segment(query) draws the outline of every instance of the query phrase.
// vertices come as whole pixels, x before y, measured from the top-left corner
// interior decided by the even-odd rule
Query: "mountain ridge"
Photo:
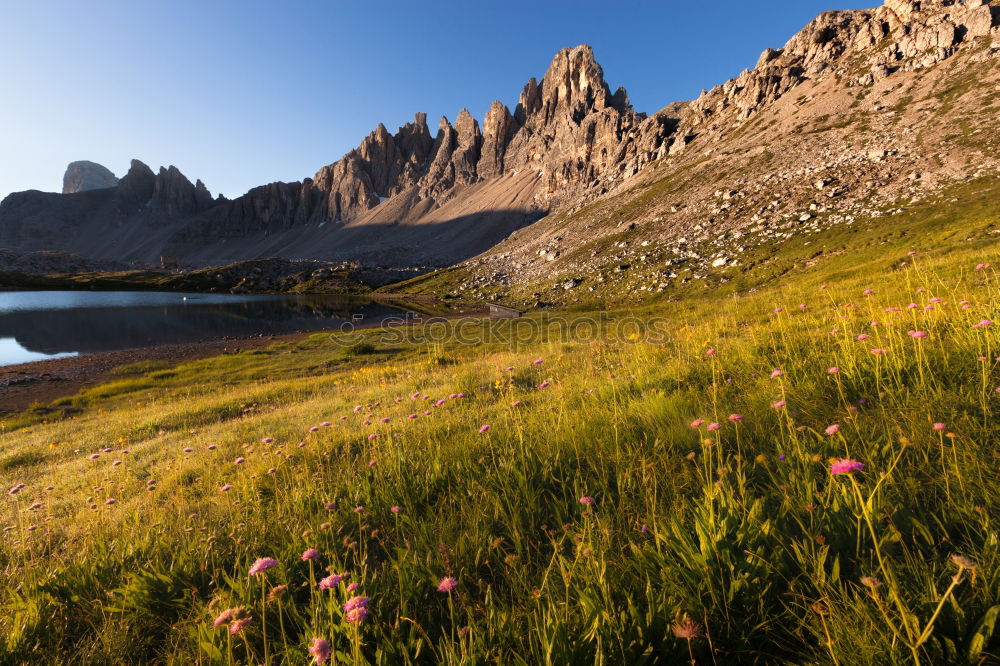
[[[510,248],[510,235],[553,213],[580,208],[642,182],[651,167],[726,143],[797,88],[822,86],[861,90],[882,86],[886,80],[929,71],[959,53],[975,50],[992,62],[997,39],[1000,5],[982,0],[890,0],[876,9],[823,13],[780,48],[764,50],[755,68],[709,90],[692,102],[672,104],[648,117],[633,110],[623,87],[612,93],[589,46],[559,50],[540,82],[529,78],[513,111],[495,101],[481,123],[463,108],[452,123],[443,117],[433,138],[422,112],[392,135],[381,123],[356,148],[301,182],[264,184],[235,199],[213,198],[200,180],[193,184],[173,166],[156,173],[136,160],[117,187],[69,194],[13,193],[0,204],[0,246],[18,250],[61,249],[92,257],[152,262],[163,256],[199,265],[275,255],[407,266],[443,267]],[[564,250],[545,253],[544,262],[559,261]],[[106,238],[109,227],[116,231],[115,238]]]

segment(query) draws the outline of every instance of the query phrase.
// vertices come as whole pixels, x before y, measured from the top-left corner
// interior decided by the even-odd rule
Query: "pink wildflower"
[[[831,475],[835,475],[854,474],[852,473],[863,471],[864,467],[863,463],[849,459],[842,459],[832,464],[830,470]]]
[[[314,637],[308,650],[309,655],[313,657],[315,664],[325,664],[330,657],[331,653],[331,647],[329,642],[321,638]]]
[[[334,589],[339,586],[341,582],[350,575],[346,573],[338,574],[328,576],[320,580],[318,585],[319,589],[324,590]]]
[[[365,596],[356,596],[353,597],[343,604],[344,610],[349,611],[356,608],[367,608],[370,602],[370,598]]]
[[[230,628],[229,630],[232,635],[236,635],[252,622],[252,617],[248,617],[234,621],[230,624]]]
[[[458,585],[458,581],[453,577],[447,576],[442,578],[437,588],[438,591],[444,593],[449,593],[453,591]]]
[[[278,561],[273,558],[265,557],[256,560],[249,570],[249,575],[252,576],[262,573],[265,571],[278,565]]]
[[[345,613],[345,621],[352,623],[359,623],[368,618],[369,612],[367,608],[363,607],[358,607],[350,610]]]
[[[213,627],[218,627],[224,624],[228,624],[233,618],[235,611],[236,610],[231,608],[223,611],[214,619],[213,623]]]

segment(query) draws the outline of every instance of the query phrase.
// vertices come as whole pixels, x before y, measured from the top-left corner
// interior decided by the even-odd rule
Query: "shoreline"
[[[175,365],[194,360],[266,347],[276,342],[301,340],[316,332],[214,340],[143,347],[121,350],[81,354],[76,356],[53,359],[45,359],[14,365],[0,366],[0,417],[21,411],[36,403],[49,404],[55,400],[110,381],[140,377],[143,373],[121,374],[113,373],[114,369],[124,365],[145,361],[162,361]]]
[[[318,334],[336,334],[336,329],[305,331],[273,335],[261,335],[139,347],[128,349],[80,354],[76,356],[32,361],[14,365],[0,366],[0,418],[12,415],[38,403],[48,406],[57,399],[74,395],[81,391],[107,382],[140,377],[145,373],[118,374],[112,371],[121,366],[144,361],[162,361],[174,366],[191,361],[267,347],[278,342],[296,342]],[[489,317],[488,312],[478,311],[428,315],[421,323],[426,324],[465,317]],[[405,323],[398,322],[356,325],[355,330],[381,328]]]

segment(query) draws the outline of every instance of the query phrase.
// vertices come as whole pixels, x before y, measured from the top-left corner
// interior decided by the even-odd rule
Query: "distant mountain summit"
[[[137,160],[118,183],[110,171],[90,162],[69,165],[63,195],[31,191],[11,194],[0,205],[0,247],[21,251],[59,249],[92,258],[155,263],[162,257],[198,266],[260,257],[311,258],[424,270],[474,259],[482,282],[542,280],[555,270],[595,270],[603,249],[590,248],[585,262],[574,254],[605,237],[641,226],[647,245],[656,243],[705,270],[734,264],[736,255],[755,238],[772,241],[787,234],[789,221],[847,221],[871,208],[873,198],[900,192],[900,172],[920,156],[934,154],[906,184],[926,186],[962,176],[958,158],[948,160],[941,142],[958,131],[969,149],[984,148],[995,135],[989,127],[1000,59],[1000,0],[889,0],[878,9],[824,12],[780,48],[765,49],[754,68],[688,102],[674,103],[650,116],[634,111],[624,88],[610,89],[589,45],[558,51],[541,80],[528,79],[513,111],[497,100],[480,122],[463,108],[452,121],[442,116],[433,134],[423,112],[392,134],[382,123],[353,150],[299,182],[262,185],[235,199],[213,198],[200,180],[193,184],[174,166],[155,172]],[[695,242],[715,243],[741,237],[736,246],[695,253]],[[981,171],[992,163],[988,149],[969,169]],[[802,173],[806,187],[798,193],[795,173]]]
[[[116,187],[118,180],[112,172],[102,165],[84,160],[70,163],[67,168],[63,178],[63,194],[70,194],[92,190]]]

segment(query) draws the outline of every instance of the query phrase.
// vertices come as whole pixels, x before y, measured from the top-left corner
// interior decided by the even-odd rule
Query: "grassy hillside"
[[[70,419],[47,423],[11,420],[0,439],[0,477],[12,491],[2,509],[0,663],[306,663],[314,638],[331,642],[336,663],[633,664],[637,663],[972,664],[1000,658],[997,497],[1000,339],[991,325],[1000,297],[995,266],[994,214],[968,205],[932,243],[887,225],[876,242],[843,241],[838,252],[738,290],[712,292],[600,314],[584,311],[492,323],[447,323],[386,338],[377,330],[347,341],[325,337],[151,372],[66,399],[82,411]],[[251,576],[258,558],[273,558],[276,565]],[[933,217],[909,222],[934,229]]]
[[[894,201],[879,214],[797,235],[778,242],[761,239],[749,241],[737,264],[706,271],[693,270],[688,264],[676,264],[677,256],[661,245],[642,248],[643,261],[633,261],[625,272],[615,270],[622,262],[611,257],[593,273],[583,275],[581,284],[570,291],[564,288],[566,279],[582,273],[565,272],[555,265],[547,279],[508,288],[498,283],[476,283],[472,272],[464,265],[427,274],[381,289],[416,294],[461,294],[466,297],[525,305],[540,300],[553,305],[596,308],[618,307],[624,302],[635,306],[658,301],[672,301],[743,294],[773,285],[780,280],[803,280],[815,286],[827,281],[873,274],[893,274],[902,268],[910,250],[935,254],[976,252],[988,257],[1000,237],[1000,178],[975,178],[947,188],[918,202]],[[573,255],[581,258],[596,253],[605,255],[617,243],[634,241],[629,231],[585,243]],[[670,201],[681,193],[687,183],[675,183],[670,175],[647,186],[658,198]],[[602,219],[611,220],[630,205],[631,192],[603,203]],[[561,224],[575,223],[571,216]],[[691,247],[707,254],[705,247]],[[665,280],[666,273],[676,276]]]

